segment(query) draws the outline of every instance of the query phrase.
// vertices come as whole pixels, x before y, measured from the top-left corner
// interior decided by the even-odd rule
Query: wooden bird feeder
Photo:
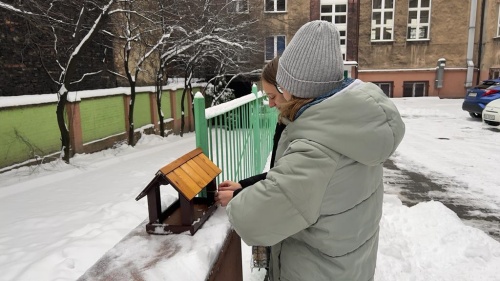
[[[149,222],[146,226],[146,231],[151,234],[160,234],[181,233],[189,230],[193,236],[196,232],[217,208],[214,198],[216,187],[215,177],[222,171],[204,155],[201,149],[197,148],[165,166],[158,171],[153,179],[146,187],[135,199],[138,200],[147,195],[149,216]],[[161,209],[160,186],[169,184],[179,192],[179,198],[163,212]],[[195,197],[204,187],[207,191],[207,197]]]

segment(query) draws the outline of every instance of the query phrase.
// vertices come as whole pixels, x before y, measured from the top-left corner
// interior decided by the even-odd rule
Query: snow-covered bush
[[[226,102],[234,99],[235,97],[234,90],[230,88],[227,87],[227,83],[221,80],[221,81],[215,83],[215,85],[211,83],[208,84],[205,90],[205,96],[207,100],[210,100],[210,105],[212,106]]]

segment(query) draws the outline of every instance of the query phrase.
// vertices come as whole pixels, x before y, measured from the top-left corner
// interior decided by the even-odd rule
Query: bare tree
[[[76,84],[82,81],[85,77],[99,73],[99,70],[78,75],[77,67],[82,53],[82,49],[89,45],[93,38],[98,32],[110,10],[111,6],[115,0],[75,1],[77,0],[59,1],[28,0],[16,2],[16,5],[0,2],[0,7],[14,12],[28,22],[36,32],[29,38],[39,51],[40,60],[47,74],[58,87],[58,100],[56,112],[57,123],[61,134],[61,155],[63,160],[68,163],[70,158],[70,140],[69,131],[64,117],[65,109],[68,99],[68,91]],[[48,50],[47,45],[53,46]]]
[[[157,59],[153,63],[154,67],[154,71],[153,73],[155,81],[155,99],[159,122],[159,129],[161,137],[165,137],[165,128],[164,117],[161,100],[162,102],[163,87],[167,82],[169,77],[168,74],[168,68],[170,61],[167,61],[168,57],[163,57],[162,54],[168,49],[168,45],[173,45],[166,39],[160,47],[156,49]],[[182,10],[176,8],[177,4],[177,1],[169,1],[166,3],[162,0],[157,0],[160,21],[159,22],[162,34],[172,34],[173,30],[182,26]]]
[[[87,46],[96,35],[103,34],[112,37],[115,46],[120,44],[124,71],[112,73],[127,80],[130,87],[131,96],[128,111],[128,143],[134,146],[134,108],[136,95],[135,89],[140,73],[148,71],[147,64],[157,58],[158,64],[156,73],[157,95],[157,105],[160,116],[160,126],[163,126],[163,115],[161,109],[161,87],[166,79],[166,73],[180,69],[185,76],[186,89],[191,87],[191,79],[196,68],[207,69],[205,64],[218,65],[216,73],[227,70],[239,73],[238,57],[243,53],[253,52],[255,44],[246,34],[253,21],[240,19],[238,14],[231,13],[225,1],[213,0],[160,0],[156,3],[132,0],[69,0],[65,1],[21,0],[16,5],[0,2],[0,7],[16,13],[38,30],[33,37],[33,44],[38,48],[43,66],[53,82],[58,85],[58,100],[56,115],[59,129],[61,133],[61,154],[64,161],[69,162],[70,154],[70,137],[64,115],[69,93],[74,85],[82,81],[88,76],[100,73],[100,69],[79,74],[78,63],[81,58],[81,50]],[[112,26],[107,23],[106,28],[102,28],[107,16],[112,16]],[[186,94],[186,90],[183,95],[182,107]],[[46,46],[51,46],[49,55]],[[48,45],[46,38],[51,38]]]
[[[120,9],[111,12],[116,15],[119,20],[115,20],[115,26],[110,30],[103,31],[104,33],[113,37],[117,42],[121,42],[122,55],[121,57],[124,68],[124,73],[114,72],[117,76],[127,79],[130,87],[130,100],[128,114],[128,143],[133,146],[135,145],[134,132],[134,111],[136,95],[136,87],[140,73],[147,71],[146,66],[151,57],[160,49],[164,48],[165,41],[169,38],[174,30],[162,28],[162,18],[158,12],[158,7],[153,3],[131,0],[124,0],[119,2]],[[163,80],[163,76],[157,79]]]
[[[223,2],[215,0],[198,0],[196,1],[184,1],[181,6],[185,9],[182,14],[192,16],[183,19],[183,31],[176,42],[170,42],[169,48],[164,52],[161,58],[168,62],[181,66],[185,84],[181,100],[181,137],[185,126],[185,99],[188,91],[192,95],[192,86],[191,82],[196,69],[202,69],[217,73],[223,76],[221,72],[228,71],[239,74],[242,70],[239,61],[243,54],[250,55],[256,52],[256,40],[248,35],[251,27],[256,21],[243,18],[233,10],[232,2]],[[198,70],[197,74],[208,74]]]

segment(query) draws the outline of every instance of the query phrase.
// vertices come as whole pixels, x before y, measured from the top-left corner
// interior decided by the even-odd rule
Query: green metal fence
[[[237,181],[262,172],[272,149],[274,132],[277,120],[277,111],[273,108],[269,108],[265,95],[257,91],[257,86],[253,85],[251,94],[231,101],[205,109],[205,99],[201,93],[197,93],[194,99],[195,115],[196,146],[201,148],[206,155],[223,171],[216,179],[217,183],[227,180]],[[205,196],[204,192],[200,195]]]

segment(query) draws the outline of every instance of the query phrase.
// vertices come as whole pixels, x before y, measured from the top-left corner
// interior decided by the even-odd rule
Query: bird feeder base
[[[151,234],[164,235],[173,234],[177,234],[189,231],[192,236],[214,212],[217,208],[217,204],[209,204],[209,199],[201,197],[197,197],[192,200],[193,211],[192,216],[193,223],[189,224],[182,224],[182,214],[180,200],[177,200],[162,213],[161,217],[166,219],[161,220],[161,223],[156,222],[152,223],[151,222],[146,225],[146,231]]]

